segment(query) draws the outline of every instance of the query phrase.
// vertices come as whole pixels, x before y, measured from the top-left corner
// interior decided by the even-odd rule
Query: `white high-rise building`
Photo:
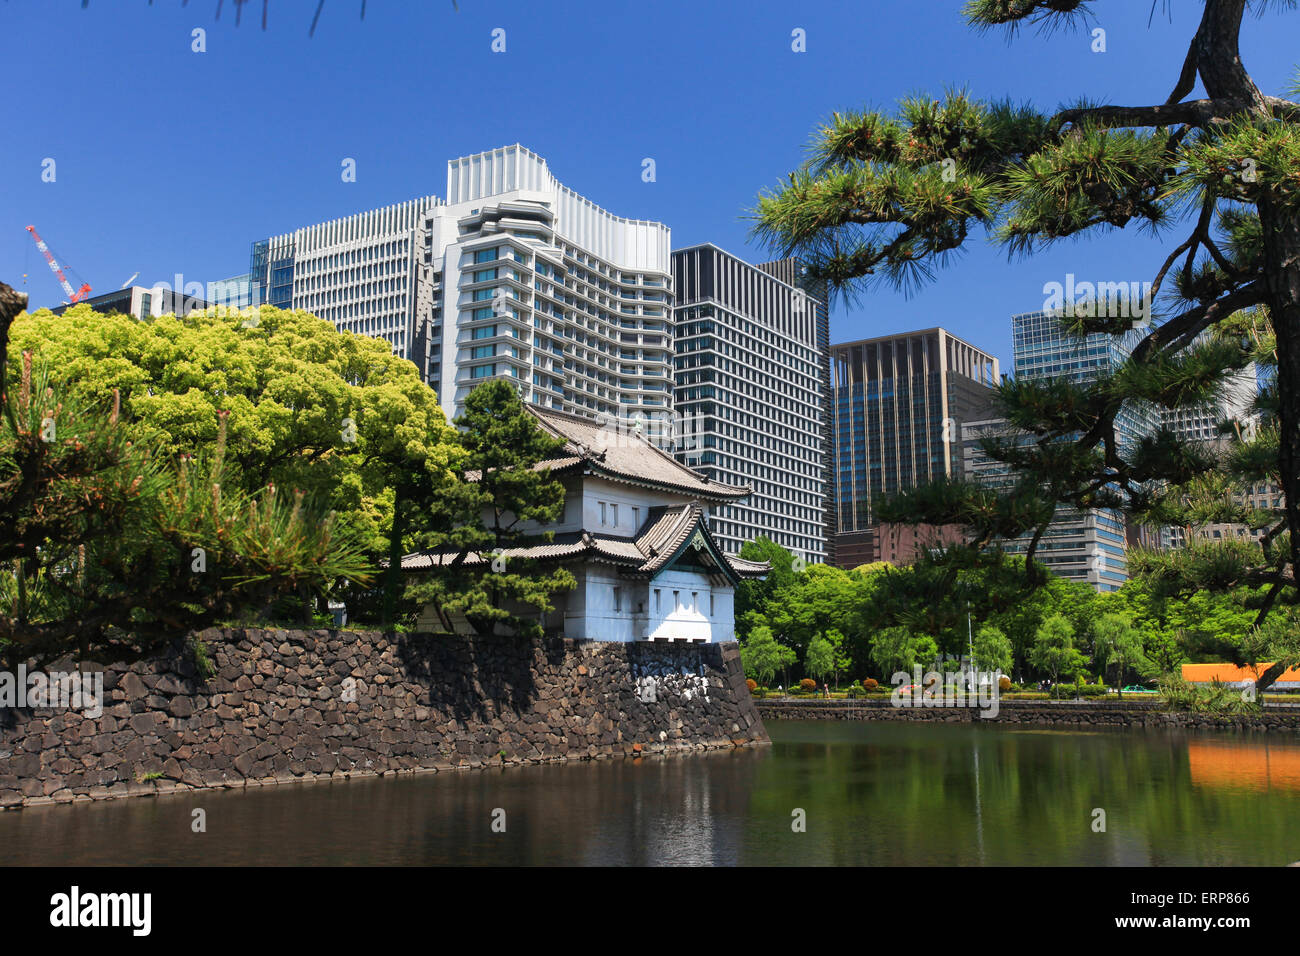
[[[435,389],[446,413],[455,417],[472,387],[492,378],[516,381],[526,402],[594,417],[659,417],[671,409],[672,311],[670,231],[663,223],[627,219],[611,214],[557,181],[542,158],[519,144],[448,161],[445,200],[432,196],[316,226],[254,244],[251,273],[270,305],[307,309],[334,322],[340,329],[387,338],[397,354],[412,360]]]

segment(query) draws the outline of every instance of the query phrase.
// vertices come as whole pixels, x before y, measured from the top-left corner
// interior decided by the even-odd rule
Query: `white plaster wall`
[[[593,565],[574,571],[579,583],[574,592],[570,592],[565,612],[565,636],[577,639],[626,642],[638,640],[637,621],[645,616],[637,614],[637,608],[644,605],[646,590],[645,583],[623,578],[615,570]],[[621,611],[614,610],[614,590],[617,586],[621,592]]]
[[[647,639],[689,640],[709,642],[722,639],[714,636],[713,621],[721,608],[715,596],[713,605],[714,615],[710,615],[710,596],[715,591],[707,576],[700,573],[676,570],[670,570],[661,574],[650,582],[647,604]],[[680,592],[680,607],[675,606],[673,591]],[[655,590],[660,591],[660,601],[656,611]],[[692,606],[692,594],[698,595]]]
[[[658,506],[672,506],[688,503],[691,499],[686,494],[676,496],[597,478],[587,478],[582,487],[582,515],[583,527],[588,531],[628,537],[634,536],[646,522],[650,508]],[[607,523],[602,525],[600,519],[600,502],[606,503]],[[632,507],[640,507],[640,525],[634,522]],[[618,504],[617,525],[613,520],[612,504]]]

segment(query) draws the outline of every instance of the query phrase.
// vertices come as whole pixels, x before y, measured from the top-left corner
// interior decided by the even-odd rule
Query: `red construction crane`
[[[74,292],[73,287],[66,277],[47,244],[41,238],[33,225],[29,225],[25,228],[32,236],[38,248],[44,255],[51,270],[55,275],[68,297],[69,304],[75,304],[90,295],[91,287],[83,282],[80,288]]]

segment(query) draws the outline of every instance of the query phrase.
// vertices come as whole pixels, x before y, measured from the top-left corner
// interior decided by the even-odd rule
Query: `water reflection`
[[[1300,745],[1280,743],[1265,739],[1259,743],[1246,743],[1239,740],[1211,740],[1189,741],[1188,756],[1192,782],[1199,787],[1232,788],[1259,791],[1276,789],[1300,791]]]
[[[832,722],[772,722],[770,749],[308,785],[40,808],[0,814],[0,861],[13,864],[388,865],[1013,865],[1280,864],[1300,859],[1300,834],[1291,824],[1300,808],[1300,744],[1253,737],[1146,731],[1026,733],[979,725]],[[191,833],[191,809],[207,810],[208,833]],[[1092,831],[1093,809],[1106,809],[1107,832]],[[795,807],[806,811],[806,833],[790,828]],[[497,810],[505,811],[505,833],[492,832]]]

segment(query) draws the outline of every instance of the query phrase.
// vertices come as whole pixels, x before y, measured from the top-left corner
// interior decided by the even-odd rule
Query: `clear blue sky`
[[[369,0],[363,21],[360,0],[326,0],[314,37],[307,35],[318,0],[270,0],[267,31],[260,31],[261,0],[247,3],[238,29],[231,0],[216,22],[217,0],[60,0],[4,0],[0,7],[8,86],[0,111],[5,143],[0,153],[0,277],[18,286],[25,271],[33,307],[56,304],[63,296],[23,227],[31,222],[97,293],[117,288],[138,270],[140,285],[172,280],[174,273],[203,282],[246,272],[250,240],[425,194],[444,194],[446,159],[519,141],[547,158],[558,179],[616,214],[667,222],[678,247],[708,240],[755,262],[771,256],[749,242],[746,214],[758,194],[800,163],[811,132],[833,109],[890,105],[907,93],[967,85],[978,97],[1010,96],[1048,108],[1080,96],[1125,103],[1159,102],[1169,95],[1201,5],[1161,1],[1148,28],[1149,0],[1098,0],[1096,26],[1106,29],[1106,53],[1092,53],[1088,32],[978,36],[962,22],[960,0],[815,0],[460,1]],[[1072,272],[1082,279],[1149,280],[1160,258],[1149,237],[1114,235],[1060,247],[1031,261],[1012,262],[980,237],[954,266],[910,298],[882,286],[854,309],[836,308],[831,333],[836,342],[940,324],[1010,362],[1010,314],[1042,306],[1042,285]],[[1297,15],[1270,13],[1245,25],[1243,60],[1266,92],[1281,93],[1299,61]],[[357,160],[357,183],[340,182],[342,158]],[[207,53],[190,52],[193,28],[206,28]],[[806,30],[807,53],[791,52],[791,30]],[[506,53],[491,52],[491,30],[506,29]],[[641,181],[642,158],[656,159],[657,182]],[[57,161],[57,182],[40,181],[45,157]]]

